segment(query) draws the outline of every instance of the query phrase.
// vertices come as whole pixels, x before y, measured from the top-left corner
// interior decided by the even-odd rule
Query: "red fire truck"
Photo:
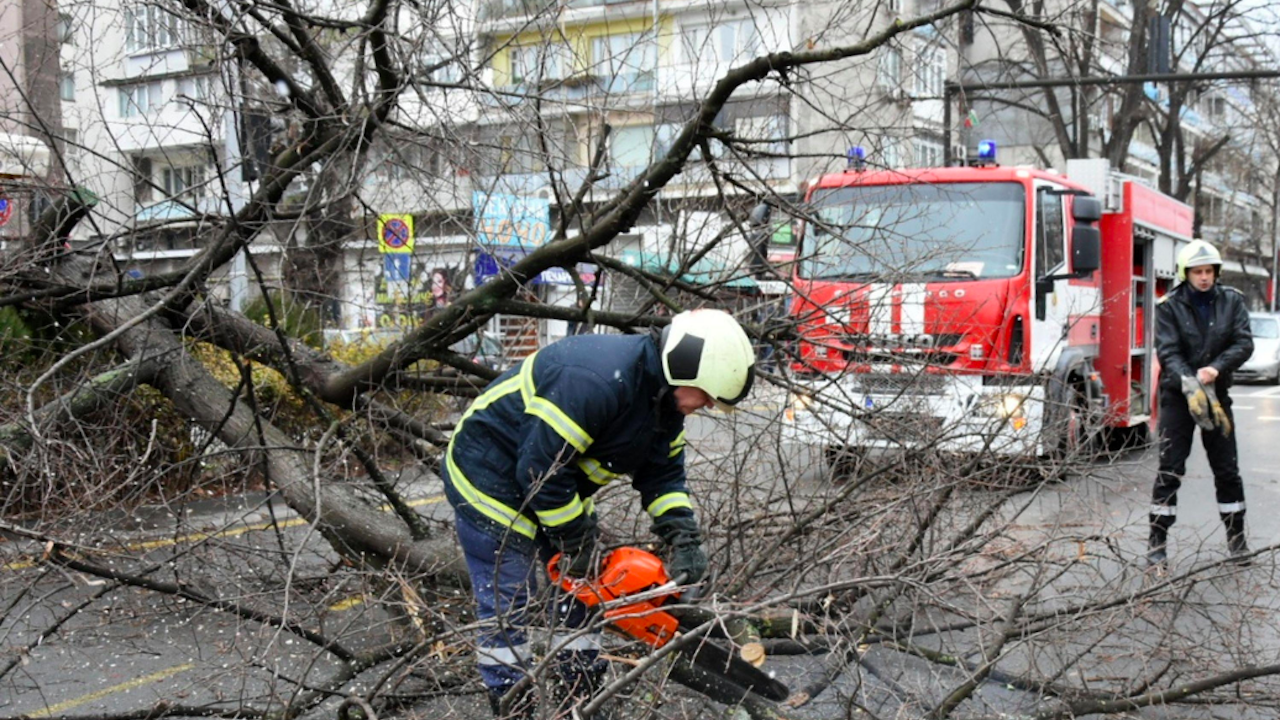
[[[1191,238],[1192,209],[1131,177],[1112,172],[1103,160],[1069,161],[1066,175],[1026,168],[1002,167],[992,162],[960,167],[875,171],[856,168],[815,178],[808,188],[790,311],[800,339],[793,369],[797,385],[784,412],[784,436],[793,441],[820,445],[841,459],[874,448],[914,448],[1038,457],[1086,450],[1098,443],[1132,441],[1146,435],[1158,370],[1154,350],[1154,303],[1173,284],[1176,250]]]

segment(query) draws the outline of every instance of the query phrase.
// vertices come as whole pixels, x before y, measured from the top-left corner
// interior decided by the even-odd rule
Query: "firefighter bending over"
[[[1245,534],[1245,500],[1238,464],[1229,390],[1233,372],[1251,356],[1253,345],[1246,304],[1240,292],[1217,283],[1223,263],[1217,249],[1202,240],[1195,240],[1178,252],[1176,273],[1180,283],[1161,300],[1157,309],[1156,349],[1161,366],[1158,425],[1160,440],[1159,470],[1153,489],[1147,564],[1162,569],[1167,561],[1167,534],[1176,519],[1177,497],[1197,425],[1201,425],[1201,439],[1213,472],[1219,513],[1225,527],[1230,558],[1247,565],[1247,544]]]
[[[629,474],[652,523],[651,530],[669,545],[668,573],[697,583],[708,567],[698,525],[686,487],[684,417],[704,407],[735,405],[748,394],[753,380],[754,348],[739,324],[724,311],[705,309],[677,314],[660,335],[585,335],[569,337],[545,347],[496,379],[462,416],[450,441],[443,472],[447,497],[455,511],[457,532],[470,575],[482,629],[477,644],[478,667],[496,715],[500,700],[534,664],[526,631],[539,571],[556,551],[565,553],[563,571],[574,577],[589,577],[599,570],[598,529],[591,496],[622,474]],[[589,620],[585,606],[563,593],[549,604],[559,706],[564,711],[595,691],[607,666],[599,656],[599,634],[579,631]],[[538,694],[531,689],[508,700],[510,709],[520,716],[535,717]]]

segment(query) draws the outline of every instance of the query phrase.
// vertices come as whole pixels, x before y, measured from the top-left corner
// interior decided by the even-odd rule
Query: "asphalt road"
[[[0,684],[0,717],[107,714],[145,708],[160,699],[191,703],[216,701],[230,693],[242,697],[268,697],[283,686],[278,679],[328,671],[323,662],[315,664],[314,653],[297,653],[274,632],[206,613],[191,613],[122,592],[108,617],[80,619],[24,656],[22,668]],[[1114,537],[1137,560],[1144,548],[1147,504],[1155,465],[1154,450],[1123,456],[1066,481],[1037,488],[1024,520],[1027,527],[1086,527]],[[767,392],[731,417],[713,412],[690,421],[691,476],[698,477],[724,463],[741,462],[731,448],[746,438],[756,451],[747,467],[736,467],[764,488],[780,477],[790,478],[797,488],[820,488],[824,481],[820,463],[805,448],[772,449],[758,439],[768,436],[782,409],[782,395]],[[1280,459],[1280,387],[1242,386],[1234,390],[1241,463],[1249,506],[1248,534],[1254,548],[1280,543]],[[1225,543],[1216,513],[1211,474],[1200,447],[1192,453],[1180,502],[1181,515],[1172,535],[1172,560],[1176,568],[1221,558]],[[329,587],[311,611],[346,638],[390,633],[389,618],[364,606],[359,595]],[[223,507],[204,520],[188,517],[188,527],[223,532],[240,539],[238,549],[256,552],[275,543],[266,529],[267,514],[261,507],[245,512]],[[296,570],[298,579],[319,576],[334,557],[319,538],[309,537],[298,543]],[[12,648],[47,619],[38,612],[0,618],[0,641]],[[0,558],[1,588],[21,587],[13,578],[38,570],[10,554]],[[448,508],[430,483],[418,485],[418,504],[431,515],[448,517]],[[48,588],[64,582],[79,586],[74,594],[85,598],[102,584],[55,572],[35,587]],[[200,536],[165,535],[154,548],[201,543]],[[471,698],[455,708],[464,717],[480,707]],[[129,529],[142,541],[151,536],[143,523]],[[614,494],[617,502],[630,501],[622,492]]]

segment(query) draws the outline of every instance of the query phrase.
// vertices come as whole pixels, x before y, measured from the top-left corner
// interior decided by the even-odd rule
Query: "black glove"
[[[561,532],[544,529],[555,547],[563,554],[560,563],[561,572],[571,577],[591,579],[598,575],[601,557],[598,546],[599,532],[597,521],[594,515],[583,515],[580,519],[566,527],[555,529]]]
[[[671,548],[670,558],[666,564],[668,576],[674,579],[683,575],[684,584],[695,584],[703,578],[708,568],[708,560],[702,548],[700,532],[696,519],[691,515],[673,515],[668,513],[655,520],[650,530],[662,538]]]

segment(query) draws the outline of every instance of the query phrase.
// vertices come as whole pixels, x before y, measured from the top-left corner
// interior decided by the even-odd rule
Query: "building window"
[[[215,77],[210,74],[184,77],[177,80],[176,92],[173,99],[175,104],[180,104],[191,101],[207,101],[212,100]]]
[[[946,70],[946,56],[940,47],[925,47],[919,54],[915,71],[915,85],[914,92],[917,97],[941,99],[944,94],[944,89]]]
[[[435,68],[428,73],[427,78],[430,82],[445,84],[456,84],[462,81],[463,75],[463,68],[462,64],[465,60],[465,55],[452,56],[435,53],[423,55],[420,67],[424,70]]]
[[[652,40],[644,38],[640,33],[595,37],[593,44],[593,59],[597,74],[602,77],[604,90],[611,93],[629,93],[650,91],[653,87],[656,62],[656,47]]]
[[[172,48],[180,43],[179,27],[177,18],[158,7],[149,5],[134,5],[124,9],[126,36],[126,49],[130,52],[137,52]]]
[[[132,159],[133,169],[134,191],[135,201],[139,203],[149,202],[152,198],[153,190],[151,182],[152,164],[150,158],[135,155]]]
[[[181,167],[164,167],[162,173],[161,182],[165,195],[170,198],[199,199],[203,194],[204,168],[197,166],[185,166]]]
[[[73,72],[69,72],[60,74],[59,83],[59,94],[61,99],[65,101],[74,101],[76,88],[75,81],[75,76]]]
[[[615,166],[622,167],[643,167],[649,165],[656,138],[655,129],[652,125],[635,125],[617,128],[610,136],[610,158]]]
[[[66,44],[74,44],[73,21],[71,15],[64,13],[59,13],[56,28],[56,37],[58,42]]]
[[[916,137],[914,141],[915,167],[925,168],[941,167],[944,162],[944,145],[940,139],[929,137]]]
[[[744,62],[757,56],[762,45],[760,32],[752,18],[715,24],[696,24],[684,26],[681,32],[680,43],[683,62],[687,64],[710,63],[730,64]]]
[[[883,140],[881,151],[881,160],[885,168],[898,168],[902,167],[904,163],[903,140],[900,138],[894,138],[890,137]]]
[[[118,87],[119,111],[121,118],[130,118],[146,115],[159,108],[163,102],[162,83],[157,82]]]
[[[783,156],[787,154],[787,117],[782,115],[740,118],[735,121],[735,135],[742,140],[752,141],[747,146],[747,152],[753,154],[757,153],[773,156]]]
[[[901,88],[903,56],[900,48],[889,46],[881,46],[877,74],[877,84],[882,88],[888,90],[897,90]]]
[[[510,50],[511,70],[511,84],[516,85],[531,84],[536,85],[542,82],[560,80],[566,77],[566,69],[569,64],[568,48],[562,45],[517,46]]]

